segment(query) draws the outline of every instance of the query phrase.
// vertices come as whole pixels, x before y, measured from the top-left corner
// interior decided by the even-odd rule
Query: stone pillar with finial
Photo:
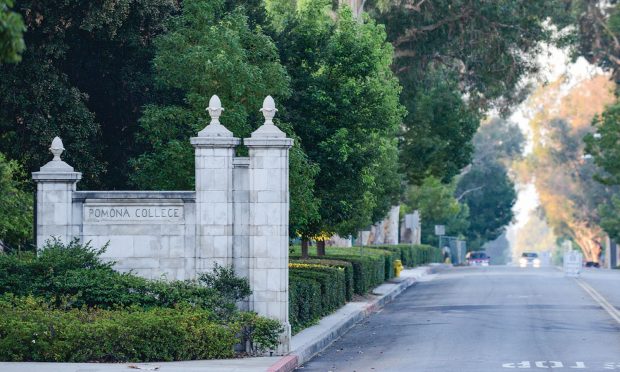
[[[74,236],[73,226],[72,205],[73,192],[76,191],[76,185],[83,175],[79,172],[75,172],[73,167],[61,160],[61,155],[65,149],[60,138],[55,136],[49,149],[53,155],[53,159],[40,168],[40,172],[33,172],[32,177],[37,186],[37,198],[36,219],[37,229],[36,244],[38,248],[42,248],[47,240],[53,237],[59,238],[63,242],[69,242]]]
[[[209,271],[217,264],[224,266],[232,265],[233,231],[233,160],[235,153],[235,148],[241,141],[237,138],[233,137],[233,133],[226,128],[220,123],[219,118],[224,110],[218,97],[214,95],[210,100],[207,110],[211,118],[210,123],[194,137],[190,140],[195,149],[195,179],[196,201],[196,269],[197,273]]]
[[[277,110],[272,96],[266,96],[261,111],[266,121],[248,138],[244,139],[244,144],[249,148],[250,166],[249,172],[250,184],[250,260],[249,279],[253,293],[250,300],[250,308],[261,315],[279,320],[285,328],[280,340],[279,354],[288,353],[291,333],[288,317],[289,306],[288,292],[289,186],[289,150],[293,144],[293,140],[289,138],[272,122]]]

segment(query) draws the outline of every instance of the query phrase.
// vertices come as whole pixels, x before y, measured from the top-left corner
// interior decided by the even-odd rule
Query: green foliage
[[[56,240],[48,242],[37,257],[31,253],[0,255],[0,294],[9,293],[19,296],[32,295],[45,298],[57,306],[75,308],[88,307],[111,308],[137,306],[145,308],[158,307],[173,307],[184,303],[209,309],[222,318],[229,318],[235,312],[235,302],[249,295],[249,286],[247,280],[234,277],[231,269],[218,267],[213,273],[205,273],[200,279],[200,283],[189,281],[148,280],[129,273],[120,273],[112,269],[112,263],[103,262],[99,257],[105,248],[93,249],[89,244],[83,245],[75,240],[66,245]]]
[[[0,63],[11,62],[19,62],[21,59],[21,54],[25,48],[23,37],[23,33],[26,29],[23,22],[22,16],[10,9],[13,5],[13,0],[0,0]]]
[[[602,171],[596,175],[596,179],[601,182],[608,185],[616,185],[620,184],[620,150],[618,144],[620,141],[620,102],[616,102],[606,108],[604,112],[594,118],[592,124],[596,130],[597,136],[593,134],[587,134],[584,140],[586,144],[585,151],[593,157],[596,165],[600,167]]]
[[[601,220],[601,226],[609,236],[609,237],[617,242],[620,242],[620,196],[614,195],[611,200],[611,204],[603,204],[599,205],[598,210],[600,214]]]
[[[0,311],[3,315],[0,319],[0,361],[111,362],[163,361],[199,359],[229,358],[234,356],[234,345],[239,342],[237,335],[241,328],[241,323],[220,324],[209,310],[189,307],[167,308],[109,310],[82,308],[65,311],[50,306],[43,300],[32,297],[16,297],[5,295],[0,298]]]
[[[319,259],[302,259],[298,260],[292,259],[288,261],[293,264],[297,263],[302,264],[319,265],[332,267],[336,267],[344,269],[345,278],[344,278],[346,290],[346,301],[351,301],[353,296],[354,291],[353,276],[354,278],[353,266],[350,262],[342,260],[338,260],[323,258]]]
[[[386,275],[390,278],[393,273],[386,273],[386,269],[390,264],[388,261],[392,259],[392,252],[387,252],[383,250],[368,248],[361,248],[357,247],[351,248],[344,248],[326,247],[326,257],[318,257],[316,253],[316,247],[309,247],[309,254],[310,258],[315,259],[324,258],[336,260],[347,261],[351,263],[353,268],[353,275],[354,293],[361,295],[365,294],[373,288],[382,283],[386,280]],[[297,259],[300,258],[300,248],[296,246],[289,257]]]
[[[280,335],[284,330],[282,325],[276,320],[259,316],[255,313],[243,312],[238,315],[238,321],[241,325],[241,345],[249,344],[250,348],[249,353],[255,355],[262,356],[266,351],[276,349],[278,345],[278,340]]]
[[[307,326],[324,316],[333,312],[345,304],[346,298],[345,270],[340,267],[333,267],[314,264],[298,263],[291,263],[289,266],[289,283],[292,290],[289,290],[289,318],[293,332],[297,332]]]
[[[21,181],[25,178],[17,162],[8,160],[0,152],[0,247],[6,250],[19,248],[25,246],[32,236],[32,227],[33,209],[32,197],[29,193],[22,191],[25,187]]]
[[[474,149],[471,141],[478,127],[482,115],[476,110],[472,110],[463,100],[457,84],[453,82],[453,77],[444,73],[430,71],[426,79],[416,83],[417,87],[404,93],[403,98],[409,113],[405,120],[400,146],[401,151],[400,158],[401,172],[405,175],[410,184],[420,185],[426,177],[435,177],[446,183],[450,182],[470,161]]]
[[[85,175],[80,186],[118,188],[125,187],[128,173],[127,159],[137,151],[133,135],[142,106],[156,99],[150,65],[153,54],[152,39],[164,30],[164,20],[176,10],[177,2],[173,0],[105,0],[94,3],[76,0],[46,1],[18,0],[15,7],[23,16],[27,29],[24,38],[28,46],[19,65],[0,65],[0,151],[19,162],[28,172],[37,170],[50,159],[48,148],[53,137],[57,135],[63,139],[66,149],[65,160]]]
[[[391,251],[397,254],[393,259],[400,259],[403,265],[407,267],[414,267],[431,263],[440,263],[443,261],[441,251],[439,248],[422,244],[418,245],[404,244],[399,245],[379,246],[373,246],[374,248]]]
[[[199,277],[199,281],[208,287],[216,290],[232,302],[243,300],[249,296],[252,292],[249,283],[247,279],[236,276],[232,267],[223,267],[217,264],[216,265],[211,273],[202,273]]]
[[[292,124],[295,132],[301,138],[301,144],[311,161],[317,164],[320,170],[316,180],[316,194],[320,201],[320,222],[306,226],[301,236],[311,236],[330,229],[346,235],[383,217],[391,204],[397,201],[400,188],[400,178],[395,160],[397,156],[395,137],[404,111],[398,100],[400,88],[390,69],[393,48],[386,42],[384,28],[369,20],[359,22],[353,18],[350,9],[344,7],[333,20],[328,12],[330,1],[306,2],[283,21],[284,28],[274,36],[283,62],[291,79],[292,94],[284,103],[283,118]]]
[[[276,99],[288,95],[288,78],[280,64],[274,43],[257,28],[251,28],[242,8],[228,12],[223,0],[209,1],[192,0],[183,2],[182,12],[171,20],[168,33],[156,38],[156,54],[154,60],[157,81],[160,86],[175,93],[170,96],[170,104],[147,106],[140,121],[139,141],[147,150],[131,162],[136,172],[131,181],[137,186],[150,189],[187,189],[193,187],[193,150],[188,140],[209,123],[205,110],[211,96],[216,93],[220,98],[226,111],[222,117],[222,123],[238,137],[247,137],[253,128],[252,122],[259,124],[257,113],[265,96],[272,94]],[[181,93],[182,100],[173,98]]]
[[[204,127],[209,121],[205,109],[212,94],[218,94],[225,108],[221,122],[238,137],[247,137],[256,126],[262,123],[257,111],[266,95],[273,95],[278,101],[289,94],[289,79],[280,63],[275,45],[248,16],[256,15],[258,8],[247,4],[242,7],[237,7],[222,0],[211,1],[191,0],[183,2],[182,12],[171,20],[168,33],[156,38],[155,76],[167,105],[147,105],[140,120],[140,130],[137,135],[137,141],[144,148],[144,152],[130,161],[134,170],[131,176],[131,183],[139,188],[172,190],[191,189],[194,185],[194,151],[188,140]],[[296,142],[290,152],[291,228],[292,235],[318,219],[318,201],[314,195],[314,178],[318,171],[317,166],[310,161],[300,146],[299,141],[289,124],[279,122],[279,126]]]
[[[293,335],[294,334],[307,327],[317,322],[320,317],[321,309],[321,286],[317,281],[291,275],[289,275],[289,322],[291,325]]]
[[[198,281],[177,281],[149,280],[127,273],[122,274],[111,269],[113,263],[105,263],[99,258],[105,248],[94,249],[75,240],[65,245],[56,240],[48,243],[37,256],[29,253],[0,254],[0,307],[3,316],[0,320],[0,360],[65,361],[106,361],[110,362],[133,361],[202,359],[233,357],[234,344],[250,342],[251,352],[259,354],[276,346],[283,326],[277,321],[261,317],[253,313],[237,312],[235,302],[251,294],[247,280],[235,277],[231,268],[217,267],[214,272],[202,275]]]
[[[448,185],[442,184],[437,178],[430,177],[425,179],[420,186],[410,186],[407,192],[405,203],[408,209],[413,210],[419,210],[423,222],[422,227],[422,242],[434,246],[438,245],[437,238],[434,233],[434,225],[445,225],[446,229],[446,235],[457,236],[466,232],[469,225],[469,210],[466,204],[460,203],[454,196],[455,189],[456,185],[453,183]]]
[[[466,204],[470,212],[468,229],[464,233],[468,242],[468,250],[479,250],[485,243],[493,240],[500,236],[513,218],[512,208],[516,202],[517,197],[514,184],[510,179],[505,168],[497,163],[490,163],[485,165],[474,164],[470,170],[463,176],[459,180],[456,192],[462,202]]]

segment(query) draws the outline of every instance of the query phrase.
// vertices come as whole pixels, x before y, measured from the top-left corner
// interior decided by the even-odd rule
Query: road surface
[[[587,271],[580,280],[564,277],[563,273],[554,268],[526,269],[502,266],[481,268],[452,268],[412,287],[383,309],[356,326],[322,353],[301,367],[300,371],[422,371],[470,372],[523,370],[584,371],[601,371],[620,370],[620,321],[613,317],[620,304],[620,272]],[[606,301],[609,306],[605,307],[601,301]]]

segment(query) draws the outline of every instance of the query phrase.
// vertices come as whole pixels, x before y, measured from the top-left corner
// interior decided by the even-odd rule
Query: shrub
[[[321,304],[320,300],[321,292],[321,286],[317,281],[303,277],[297,276],[293,273],[289,273],[289,320],[293,334],[298,332],[302,329],[315,323],[321,312]]]
[[[290,260],[290,263],[311,264],[315,264],[332,267],[339,267],[344,269],[345,278],[346,296],[346,301],[351,301],[353,296],[354,291],[353,274],[353,266],[350,262],[342,260],[336,260],[320,258],[321,259]]]
[[[216,321],[214,314],[207,310],[188,306],[176,308],[155,308],[144,310],[136,308],[112,310],[82,308],[65,311],[49,305],[44,300],[31,297],[18,297],[0,296],[0,311],[3,315],[0,319],[0,360],[6,361],[105,362],[149,361],[226,358],[234,356],[234,345],[239,342],[241,323],[222,324]]]
[[[58,306],[62,303],[66,307],[80,307],[84,306],[106,308],[137,306],[145,308],[158,306],[171,307],[184,303],[210,309],[222,317],[228,317],[235,309],[235,302],[249,295],[250,291],[247,279],[235,277],[232,268],[216,267],[213,273],[202,274],[199,281],[178,281],[148,280],[129,273],[120,273],[111,268],[113,263],[103,262],[99,257],[106,247],[96,250],[88,244],[81,244],[75,240],[66,245],[57,240],[50,240],[37,256],[30,254],[16,254],[0,255],[0,294],[11,293],[20,296],[34,295],[46,298]]]
[[[340,267],[331,267],[317,264],[297,263],[289,263],[289,309],[291,326],[295,332],[312,323],[321,317],[326,315],[336,310],[346,303],[345,269]],[[290,290],[291,286],[294,290]]]
[[[316,256],[316,248],[312,247],[309,251],[311,258],[316,259],[326,258],[351,262],[353,269],[353,275],[354,293],[361,295],[365,294],[374,287],[379,285],[385,281],[386,275],[385,271],[386,267],[386,258],[384,251],[365,247],[343,248],[327,247],[326,252],[327,256],[320,257]],[[300,252],[296,246],[291,254],[291,258],[299,258]]]

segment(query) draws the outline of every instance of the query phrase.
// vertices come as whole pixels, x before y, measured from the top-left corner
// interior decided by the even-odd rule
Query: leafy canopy
[[[301,235],[307,237],[325,231],[348,235],[384,217],[390,205],[397,201],[400,188],[400,179],[397,169],[397,145],[395,137],[405,109],[398,102],[400,87],[390,68],[393,49],[387,41],[383,27],[368,19],[361,22],[353,18],[351,10],[344,6],[333,18],[329,12],[330,3],[326,1],[310,2],[287,18],[284,29],[275,36],[282,60],[291,78],[291,95],[285,102],[284,119],[291,123],[311,161],[318,165],[319,171],[316,181],[316,194],[320,201],[320,221],[307,228]]]

